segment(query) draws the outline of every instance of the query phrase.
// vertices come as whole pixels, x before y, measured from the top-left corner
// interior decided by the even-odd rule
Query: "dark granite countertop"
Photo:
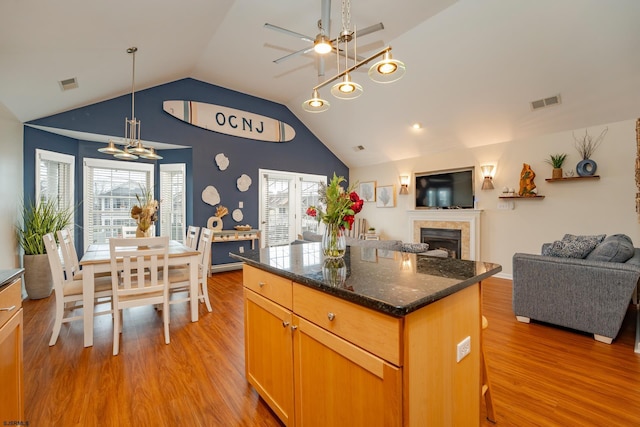
[[[472,285],[501,271],[502,267],[498,264],[437,257],[362,247],[348,246],[343,263],[323,261],[320,243],[305,243],[252,250],[244,253],[229,252],[229,256],[253,266],[358,304],[396,317],[400,317]]]
[[[16,278],[24,273],[24,269],[19,267],[18,269],[14,269],[0,270],[0,288],[13,282]]]

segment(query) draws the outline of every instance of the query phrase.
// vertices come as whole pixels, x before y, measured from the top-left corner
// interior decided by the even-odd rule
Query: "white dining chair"
[[[135,238],[136,234],[137,226],[122,226],[121,230],[122,238]]]
[[[44,243],[48,258],[53,280],[55,299],[55,315],[54,324],[49,346],[55,345],[60,333],[62,323],[66,323],[83,319],[82,314],[78,315],[73,315],[76,310],[83,309],[83,283],[82,279],[74,279],[71,274],[65,276],[59,251],[53,233],[47,233],[43,238]],[[111,281],[110,277],[96,277],[94,282],[95,290],[95,299],[100,299],[103,303],[105,298],[111,300],[112,292]],[[95,316],[114,312],[110,309],[102,311],[94,312]]]
[[[186,234],[185,243],[188,246],[193,249],[197,249],[198,241],[198,237],[200,229],[199,227],[193,226],[188,226],[188,229]]]
[[[71,231],[67,229],[57,230],[57,235],[61,254],[63,259],[63,269],[67,279],[82,280],[83,277],[81,268],[79,264],[79,259],[75,247],[75,245]],[[96,274],[98,277],[106,277],[110,276],[111,272],[101,272]]]
[[[168,253],[169,239],[166,235],[162,237],[137,238],[133,247],[132,239],[122,238],[111,238],[109,242],[114,315],[113,342],[113,355],[117,355],[119,351],[119,337],[122,330],[122,309],[148,305],[162,305],[165,343],[170,344],[169,327],[168,284]]]
[[[213,311],[209,300],[207,283],[211,261],[211,244],[213,231],[207,228],[202,228],[200,234],[197,249],[200,253],[198,268],[198,301],[205,304],[208,312]],[[188,266],[177,268],[169,269],[170,297],[169,303],[172,304],[189,301],[191,297],[189,293],[190,285],[190,271]],[[171,298],[178,294],[187,292],[187,298]]]

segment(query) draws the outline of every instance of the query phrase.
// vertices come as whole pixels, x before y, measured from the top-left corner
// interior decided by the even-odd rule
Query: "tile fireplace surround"
[[[423,210],[411,210],[407,211],[407,216],[409,220],[409,234],[405,240],[416,243],[420,243],[420,228],[454,229],[461,230],[462,259],[480,261],[480,219],[482,211],[473,209],[427,209]]]

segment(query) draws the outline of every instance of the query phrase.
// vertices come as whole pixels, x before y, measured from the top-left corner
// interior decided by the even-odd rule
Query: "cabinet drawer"
[[[397,366],[402,366],[401,342],[402,326],[402,320],[389,316],[299,284],[293,283],[293,310],[296,314],[317,325]]]
[[[19,279],[0,290],[0,328],[21,308],[21,280]]]
[[[265,271],[245,264],[243,267],[243,282],[245,287],[270,300],[277,303],[290,310],[292,309],[292,284],[291,280],[287,279]]]

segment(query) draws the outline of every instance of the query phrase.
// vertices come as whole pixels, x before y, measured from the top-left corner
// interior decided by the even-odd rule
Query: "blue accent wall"
[[[191,147],[184,149],[158,151],[164,158],[155,163],[187,163],[187,225],[205,226],[209,217],[214,215],[215,207],[204,203],[201,198],[202,191],[209,185],[215,186],[221,195],[221,204],[233,211],[242,200],[244,219],[240,222],[258,228],[258,212],[259,168],[331,176],[335,173],[348,178],[348,169],[319,139],[315,137],[289,109],[280,104],[189,78],[135,92],[135,114],[141,125],[141,139]],[[283,143],[264,142],[227,135],[200,128],[179,120],[163,111],[163,102],[167,100],[189,100],[225,106],[281,120],[294,128],[296,135],[292,141]],[[39,119],[28,123],[44,126],[120,137],[124,136],[124,120],[131,115],[131,94]],[[35,148],[76,155],[76,202],[82,202],[82,161],[84,157],[113,159],[97,151],[101,144],[70,138],[24,126],[24,187],[25,200],[35,196]],[[215,265],[234,261],[226,254],[242,245],[250,249],[250,242],[215,243],[212,247],[212,260]],[[240,192],[235,182],[244,173],[253,181],[248,191]],[[223,171],[218,169],[214,157],[223,152],[229,159],[229,167]],[[237,224],[230,215],[223,217],[224,229],[230,229]],[[76,218],[76,224],[83,225],[81,209]],[[82,241],[77,241],[78,249],[83,249]]]

